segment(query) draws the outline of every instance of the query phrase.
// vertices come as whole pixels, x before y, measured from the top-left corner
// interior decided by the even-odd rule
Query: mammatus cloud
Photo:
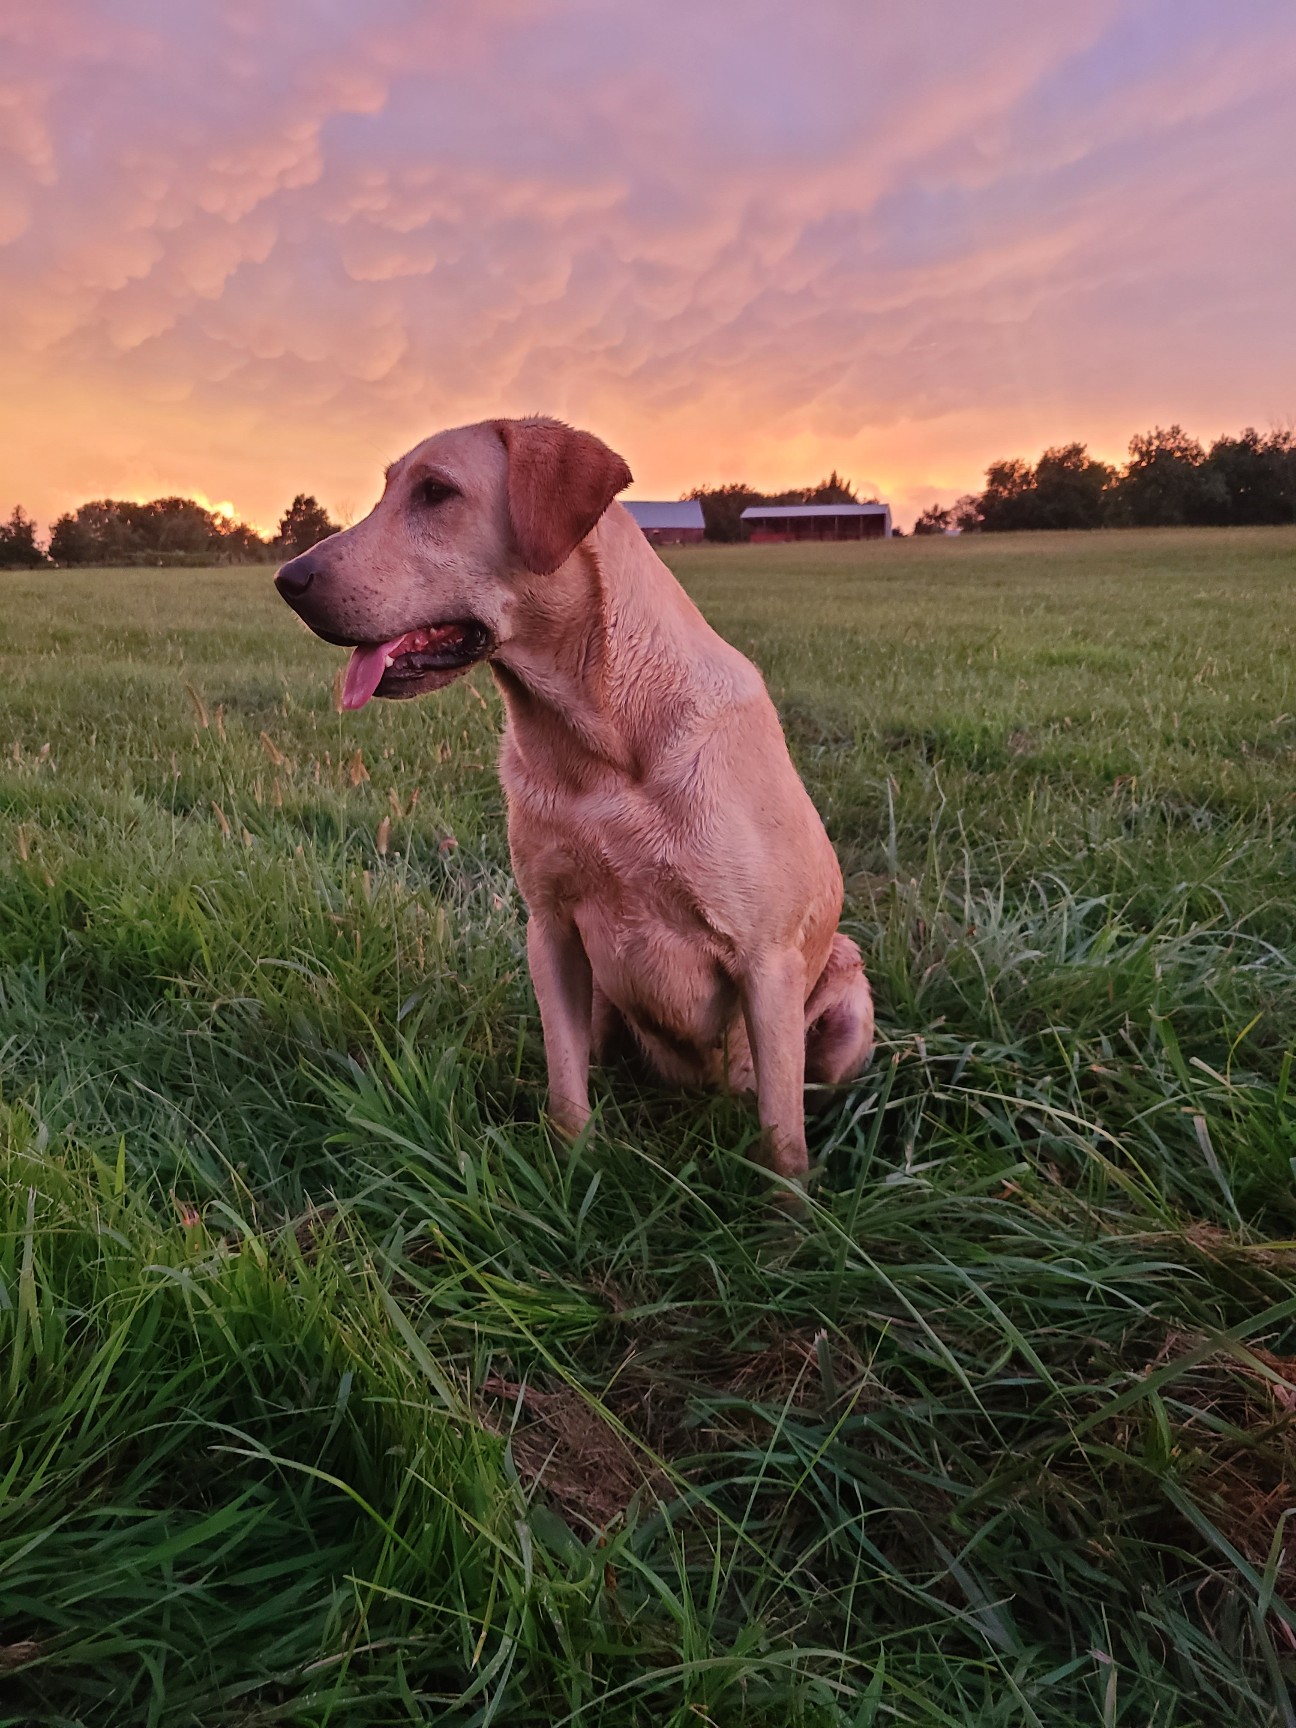
[[[1114,457],[1132,430],[1171,418],[1207,433],[1296,416],[1296,193],[1287,150],[1296,117],[1296,23],[1287,0],[1099,0],[1071,9],[1010,0],[862,11],[852,0],[810,0],[795,17],[766,0],[741,10],[702,0],[628,9],[609,0],[380,0],[362,9],[328,1],[10,0],[0,27],[0,308],[8,398],[0,428],[3,491],[44,518],[90,494],[201,491],[266,524],[304,486],[336,507],[365,508],[385,460],[439,424],[543,408],[596,429],[630,457],[641,495],[672,495],[694,481],[811,479],[834,463],[908,512],[972,486],[989,459],[1077,435]]]

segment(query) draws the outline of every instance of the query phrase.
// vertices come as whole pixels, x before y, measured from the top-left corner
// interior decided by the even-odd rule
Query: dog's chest
[[[698,841],[670,804],[642,788],[603,787],[547,798],[532,784],[521,796],[509,791],[510,845],[517,879],[533,915],[551,915],[576,923],[599,987],[624,1012],[675,1028],[681,1037],[706,1044],[718,1037],[732,1010],[733,945],[715,925],[698,890]]]
[[[509,837],[515,872],[529,906],[557,911],[593,902],[610,915],[668,914],[677,903],[687,909],[692,845],[670,811],[644,791],[617,786],[597,787],[577,792],[565,787],[556,795],[542,787],[529,786],[523,794],[509,793]]]

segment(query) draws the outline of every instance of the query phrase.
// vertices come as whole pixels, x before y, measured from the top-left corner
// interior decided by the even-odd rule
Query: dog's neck
[[[638,778],[646,771],[649,755],[732,682],[728,661],[741,659],[712,631],[623,507],[614,504],[554,578],[537,578],[521,602],[509,640],[491,662],[514,736],[527,757],[545,752],[578,774],[599,764]]]

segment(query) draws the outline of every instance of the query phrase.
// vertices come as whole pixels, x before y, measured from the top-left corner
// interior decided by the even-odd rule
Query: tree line
[[[1083,443],[1046,449],[1033,466],[1019,458],[997,461],[988,468],[983,492],[964,496],[946,509],[935,503],[915,522],[915,534],[935,534],[957,528],[965,532],[1003,532],[1111,527],[1276,525],[1296,522],[1296,436],[1290,428],[1261,434],[1252,428],[1218,438],[1206,449],[1177,424],[1134,436],[1129,443],[1127,462],[1119,469],[1092,457]]]
[[[298,494],[282,515],[275,535],[266,539],[247,524],[225,518],[184,497],[159,498],[145,503],[110,499],[91,500],[55,520],[46,547],[38,540],[36,524],[20,506],[15,506],[7,522],[0,522],[0,568],[38,568],[44,565],[205,565],[279,562],[309,548],[338,529],[314,496]]]
[[[1207,450],[1177,424],[1136,435],[1130,442],[1127,462],[1119,468],[1095,458],[1081,442],[1046,449],[1033,465],[1018,457],[990,464],[983,492],[963,496],[949,507],[934,504],[920,514],[912,531],[919,535],[949,532],[1002,532],[1110,527],[1271,525],[1296,522],[1296,436],[1290,428],[1262,434],[1251,428],[1215,439]],[[859,502],[854,486],[835,472],[813,487],[766,494],[742,482],[694,489],[683,495],[702,504],[707,540],[736,541],[749,537],[741,515],[749,506]]]
[[[35,523],[17,506],[7,524],[0,522],[0,567],[37,567],[41,565],[238,564],[281,560],[306,549],[337,530],[316,498],[300,493],[286,510],[273,537],[265,540],[246,524],[229,521],[185,497],[160,498],[146,503],[106,499],[89,501],[54,522],[46,548],[38,542]],[[859,501],[853,485],[834,471],[815,485],[770,495],[740,483],[709,489],[699,487],[686,496],[701,501],[708,539],[720,541],[743,540],[748,532],[740,521],[742,510],[753,504],[841,503]]]
[[[935,503],[918,517],[913,533],[996,532],[1135,526],[1271,525],[1296,522],[1296,434],[1289,428],[1261,434],[1252,428],[1218,438],[1206,449],[1176,424],[1134,436],[1126,463],[1118,468],[1093,457],[1081,442],[1046,449],[1033,465],[1018,457],[990,464],[983,492],[966,495],[947,508]],[[144,503],[107,499],[90,501],[59,517],[43,547],[32,519],[18,505],[0,528],[0,566],[163,564],[207,565],[281,561],[309,548],[338,529],[314,497],[299,493],[282,515],[275,535],[266,539],[245,523],[227,520],[187,498],[169,497]],[[741,513],[750,506],[860,502],[854,485],[835,471],[815,485],[770,494],[740,482],[693,489],[683,496],[701,503],[707,540],[732,543],[749,537]]]

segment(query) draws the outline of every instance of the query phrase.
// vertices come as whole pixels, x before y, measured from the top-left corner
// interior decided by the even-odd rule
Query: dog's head
[[[563,565],[632,477],[624,461],[597,438],[547,418],[494,421],[438,433],[389,467],[382,497],[367,518],[284,564],[274,579],[282,596],[312,630],[329,642],[353,649],[344,687],[343,706],[359,709],[373,696],[408,698],[447,684],[506,644],[519,594],[529,578],[549,576]]]

